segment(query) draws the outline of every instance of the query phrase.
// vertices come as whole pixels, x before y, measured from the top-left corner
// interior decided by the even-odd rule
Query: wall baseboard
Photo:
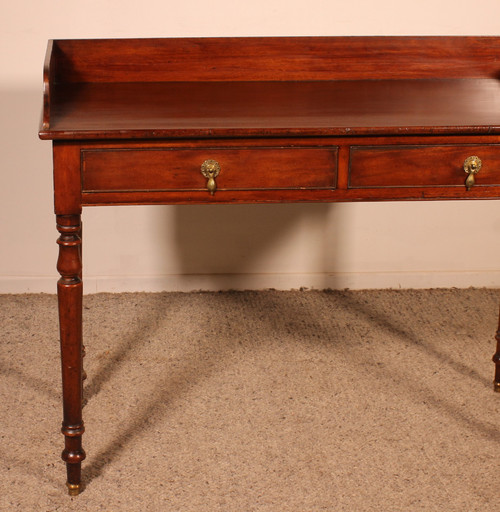
[[[217,291],[222,290],[256,290],[273,288],[279,290],[304,289],[387,289],[410,288],[418,289],[431,288],[460,288],[477,287],[500,288],[500,271],[460,272],[380,272],[350,273],[272,274],[210,274],[143,276],[91,276],[84,278],[84,294],[107,292],[113,293],[142,291],[146,292],[177,291],[187,292],[197,290]],[[57,276],[0,276],[0,293],[56,293]]]

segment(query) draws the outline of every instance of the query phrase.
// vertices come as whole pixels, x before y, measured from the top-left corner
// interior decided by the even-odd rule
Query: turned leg
[[[494,354],[493,358],[493,362],[495,363],[495,370],[494,389],[496,392],[500,392],[500,315],[499,318],[499,324],[498,329],[496,335],[496,339],[497,343],[495,356]]]
[[[81,463],[85,457],[85,453],[82,447],[82,435],[84,431],[84,426],[82,418],[82,351],[82,282],[81,275],[82,269],[80,227],[80,215],[57,215],[57,228],[60,234],[58,241],[59,247],[59,256],[57,264],[57,268],[61,276],[58,282],[58,294],[60,333],[62,377],[63,393],[63,413],[62,432],[65,437],[65,448],[62,453],[62,459],[66,462],[67,472],[67,484],[70,495],[77,495],[81,489]]]

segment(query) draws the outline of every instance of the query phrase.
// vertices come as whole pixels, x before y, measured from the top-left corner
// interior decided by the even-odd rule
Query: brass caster
[[[66,484],[68,488],[68,494],[71,496],[78,496],[80,492],[81,488],[81,484],[71,484],[67,482]]]
[[[494,381],[494,390],[495,392],[499,392],[500,394],[500,382]]]

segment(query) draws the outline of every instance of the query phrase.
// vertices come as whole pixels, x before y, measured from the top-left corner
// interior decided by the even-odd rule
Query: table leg
[[[81,242],[79,248],[79,254],[82,264],[80,267],[80,271],[79,276],[81,281],[83,278],[82,274],[83,256],[83,222],[80,222],[80,228],[78,234],[79,237]],[[82,343],[82,379],[83,381],[87,379],[87,375],[85,370],[84,367],[84,358],[86,354],[86,350],[84,345]]]
[[[62,453],[62,459],[66,462],[67,472],[67,484],[70,495],[77,495],[81,489],[81,463],[85,456],[81,441],[84,428],[82,417],[82,396],[83,392],[82,377],[82,294],[83,287],[81,276],[82,269],[80,232],[81,226],[80,215],[57,215],[57,228],[60,234],[58,241],[59,247],[59,256],[57,264],[57,268],[61,276],[58,282],[58,294],[60,333],[62,377],[63,393],[63,413],[62,432],[65,437],[65,448]]]
[[[499,317],[499,322],[498,329],[496,335],[496,339],[497,343],[496,352],[493,357],[493,361],[495,364],[495,370],[494,389],[496,392],[500,392],[500,314]]]

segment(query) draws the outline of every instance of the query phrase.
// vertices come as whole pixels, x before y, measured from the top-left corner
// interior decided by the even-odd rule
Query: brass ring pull
[[[464,170],[468,175],[466,179],[465,184],[467,191],[469,191],[475,183],[475,174],[478,173],[482,166],[482,162],[478,156],[470,156],[464,160]]]
[[[216,184],[215,179],[219,174],[221,169],[220,165],[217,161],[213,160],[205,160],[201,166],[201,172],[204,177],[208,180],[206,186],[211,195],[214,195],[216,188]]]

